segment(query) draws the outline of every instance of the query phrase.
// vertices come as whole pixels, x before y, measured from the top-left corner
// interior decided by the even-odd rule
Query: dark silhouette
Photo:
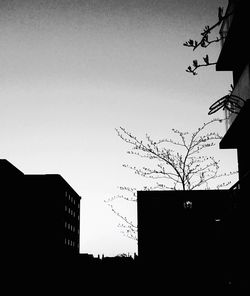
[[[248,5],[248,1],[240,0],[236,1],[229,1],[228,10],[233,10],[233,16],[226,21],[221,29],[225,37],[216,67],[216,71],[232,71],[234,88],[233,86],[232,96],[240,96],[245,102],[237,113],[231,112],[226,113],[228,121],[227,128],[229,129],[220,143],[220,149],[237,149],[239,174],[239,180],[230,190],[234,197],[237,201],[233,217],[230,221],[231,225],[231,239],[226,244],[231,247],[225,249],[229,258],[232,257],[231,268],[232,272],[231,277],[231,284],[237,287],[249,287],[250,279],[249,267],[250,265],[250,257],[249,252],[250,248],[249,237],[249,228],[250,222],[249,207],[250,203],[249,199],[250,193],[249,187],[250,181],[250,160],[248,132],[250,124],[250,64],[249,60],[250,46],[245,37],[248,32],[250,27],[250,23]]]
[[[24,264],[29,264],[34,267],[34,265],[45,264],[60,261],[62,256],[72,256],[79,253],[80,201],[80,197],[64,179],[59,175],[25,175],[8,161],[3,158],[0,162],[1,190],[1,197],[4,207],[2,208],[10,214],[3,222],[6,233],[5,237],[7,244],[3,244],[6,254],[14,259],[13,264],[17,263],[21,266]]]
[[[228,129],[220,144],[220,149],[238,149],[239,179],[229,190],[139,191],[137,195],[138,217],[138,255],[133,258],[124,256],[95,258],[90,254],[79,254],[80,197],[60,175],[26,175],[5,159],[0,160],[1,225],[2,281],[10,280],[6,287],[9,293],[14,285],[18,290],[18,294],[22,291],[28,292],[33,287],[41,292],[79,292],[79,288],[89,289],[93,295],[96,291],[113,293],[143,291],[157,295],[169,292],[171,296],[179,291],[193,292],[197,289],[200,296],[209,291],[213,295],[226,292],[238,292],[249,288],[250,245],[249,234],[250,217],[249,213],[250,199],[250,160],[248,132],[250,116],[250,88],[249,41],[239,33],[249,28],[249,12],[246,1],[235,1],[231,0],[227,10],[231,17],[224,17],[219,8],[219,23],[228,30],[223,32],[223,46],[215,69],[221,71],[228,70],[233,71],[234,85],[231,98],[235,97],[244,98],[245,103],[235,112],[229,108]],[[195,48],[199,45],[205,47],[211,43],[206,37],[213,28],[205,28],[201,42],[193,43],[189,41],[186,45]],[[209,64],[207,56],[204,63]],[[196,61],[195,66],[199,66]]]
[[[233,201],[227,190],[197,190],[193,191],[144,191],[138,192],[138,258],[141,265],[150,265],[155,277],[163,279],[171,284],[185,283],[189,286],[196,287],[217,287],[224,284],[224,255],[223,236],[227,227],[227,221],[231,219],[233,208]]]
[[[2,232],[2,268],[6,281],[15,282],[19,288],[27,292],[32,285],[36,285],[47,290],[47,288],[65,292],[70,285],[70,292],[77,292],[83,281],[85,286],[97,291],[111,279],[118,282],[129,273],[136,277],[135,258],[124,256],[95,258],[90,254],[83,254],[79,253],[80,221],[80,197],[66,181],[58,174],[38,175],[26,175],[5,159],[0,159],[0,169],[2,212],[1,218]],[[97,281],[100,285],[94,286]]]

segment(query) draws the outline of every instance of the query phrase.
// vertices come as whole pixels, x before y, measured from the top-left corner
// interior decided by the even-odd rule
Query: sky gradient
[[[146,184],[146,180],[139,179],[131,172],[122,167],[123,162],[129,162],[130,158],[126,154],[127,146],[116,135],[115,128],[122,126],[139,136],[149,133],[156,139],[170,136],[172,127],[186,131],[192,131],[211,118],[207,115],[209,106],[216,100],[227,93],[232,79],[230,72],[215,72],[215,68],[201,69],[198,76],[192,76],[184,71],[193,59],[204,56],[209,51],[211,58],[216,60],[220,49],[219,45],[211,46],[210,50],[193,52],[181,44],[190,38],[199,38],[202,28],[217,21],[217,9],[220,5],[226,8],[227,1],[183,0],[95,1],[66,0],[56,1],[0,1],[0,132],[1,136],[0,157],[6,158],[25,173],[60,173],[82,198],[81,213],[81,252],[112,255],[124,252],[137,252],[136,243],[122,236],[117,226],[119,218],[115,217],[104,201],[119,192],[118,186],[133,186]],[[217,151],[224,167],[231,170],[236,167],[235,151]],[[134,206],[128,210],[130,215],[136,219],[136,211]],[[225,129],[223,124],[217,129],[223,133]]]

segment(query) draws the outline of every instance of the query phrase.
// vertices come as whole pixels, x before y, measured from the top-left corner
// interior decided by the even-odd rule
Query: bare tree
[[[127,165],[126,164],[122,166],[129,168],[138,174],[144,177],[160,180],[164,180],[164,182],[157,182],[156,187],[161,189],[176,190],[192,190],[202,186],[209,188],[209,181],[222,176],[226,176],[229,174],[219,174],[219,161],[212,156],[208,156],[204,154],[204,150],[214,146],[216,141],[222,138],[218,133],[213,132],[207,133],[203,133],[207,126],[219,120],[218,119],[214,119],[206,123],[205,123],[193,133],[183,132],[172,128],[173,133],[178,136],[179,140],[174,140],[166,138],[156,141],[147,134],[145,141],[139,139],[122,127],[116,129],[118,136],[132,147],[127,153],[141,158],[145,158],[151,162],[149,166],[136,167]],[[219,186],[225,186],[224,183]]]
[[[219,178],[230,176],[236,172],[220,173],[220,161],[215,159],[214,156],[208,156],[208,149],[216,145],[216,142],[222,138],[218,133],[212,132],[206,132],[206,128],[213,123],[220,121],[219,119],[214,119],[202,125],[202,126],[192,133],[184,132],[174,129],[172,131],[177,138],[177,140],[166,138],[155,141],[148,134],[143,141],[122,127],[116,130],[119,137],[131,147],[127,152],[130,155],[145,159],[145,165],[140,167],[124,164],[123,166],[132,170],[135,174],[155,180],[154,186],[145,186],[142,190],[181,190],[210,189],[212,181]],[[137,239],[137,227],[135,223],[115,210],[112,202],[117,199],[122,199],[131,202],[135,202],[138,188],[120,187],[122,194],[116,196],[106,201],[109,205],[114,213],[120,217],[124,222],[119,225],[124,234],[133,239]],[[228,186],[231,182],[227,180],[226,182],[220,182],[211,186],[217,189]]]

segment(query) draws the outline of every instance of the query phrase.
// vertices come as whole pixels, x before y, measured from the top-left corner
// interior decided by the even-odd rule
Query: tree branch
[[[193,51],[197,49],[199,46],[204,47],[206,47],[210,45],[211,43],[218,42],[224,38],[225,37],[218,37],[215,39],[211,41],[208,40],[208,35],[216,28],[221,25],[222,22],[234,13],[233,11],[223,16],[222,13],[223,13],[223,9],[224,8],[220,7],[218,9],[218,20],[214,25],[210,26],[207,25],[203,30],[202,34],[201,32],[202,37],[200,41],[190,39],[182,45],[193,48]]]
[[[210,26],[206,25],[202,33],[201,32],[202,37],[200,41],[190,39],[183,44],[184,46],[188,47],[193,48],[193,51],[197,49],[199,46],[203,48],[207,48],[209,46],[213,43],[217,43],[225,38],[225,36],[216,37],[215,39],[209,40],[208,37],[211,32],[216,28],[221,25],[222,22],[226,19],[233,14],[233,11],[223,16],[223,8],[219,6],[218,11],[218,21],[212,26]],[[197,60],[193,60],[193,67],[189,65],[186,70],[186,72],[196,75],[198,74],[196,70],[201,67],[205,67],[213,65],[216,65],[216,62],[209,62],[209,58],[207,54],[203,59],[205,63],[199,65]]]

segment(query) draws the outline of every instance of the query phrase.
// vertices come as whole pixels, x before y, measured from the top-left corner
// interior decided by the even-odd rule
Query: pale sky
[[[128,146],[117,137],[115,128],[122,126],[137,135],[142,136],[148,133],[157,139],[171,135],[171,129],[175,128],[187,131],[193,131],[211,118],[207,115],[209,106],[228,92],[232,77],[231,72],[216,72],[214,67],[207,69],[201,68],[197,77],[184,72],[194,58],[201,57],[208,53],[216,61],[220,48],[218,43],[205,50],[194,51],[181,45],[190,38],[199,38],[202,27],[217,22],[217,8],[222,5],[225,9],[228,1],[186,0],[139,0],[135,1],[103,0],[60,0],[36,1],[0,0],[0,133],[1,137],[0,158],[6,158],[26,174],[60,173],[82,198],[81,211],[81,241],[80,248],[82,253],[104,254],[110,256],[125,252],[137,252],[137,243],[123,236],[117,226],[120,221],[103,201],[119,193],[118,186],[136,186],[147,185],[147,180],[140,179],[121,165],[131,161],[126,152]],[[222,166],[233,171],[236,166],[235,151],[218,151],[218,157],[222,159]],[[127,213],[136,220],[135,204]],[[217,129],[223,133],[225,129],[223,124]]]

